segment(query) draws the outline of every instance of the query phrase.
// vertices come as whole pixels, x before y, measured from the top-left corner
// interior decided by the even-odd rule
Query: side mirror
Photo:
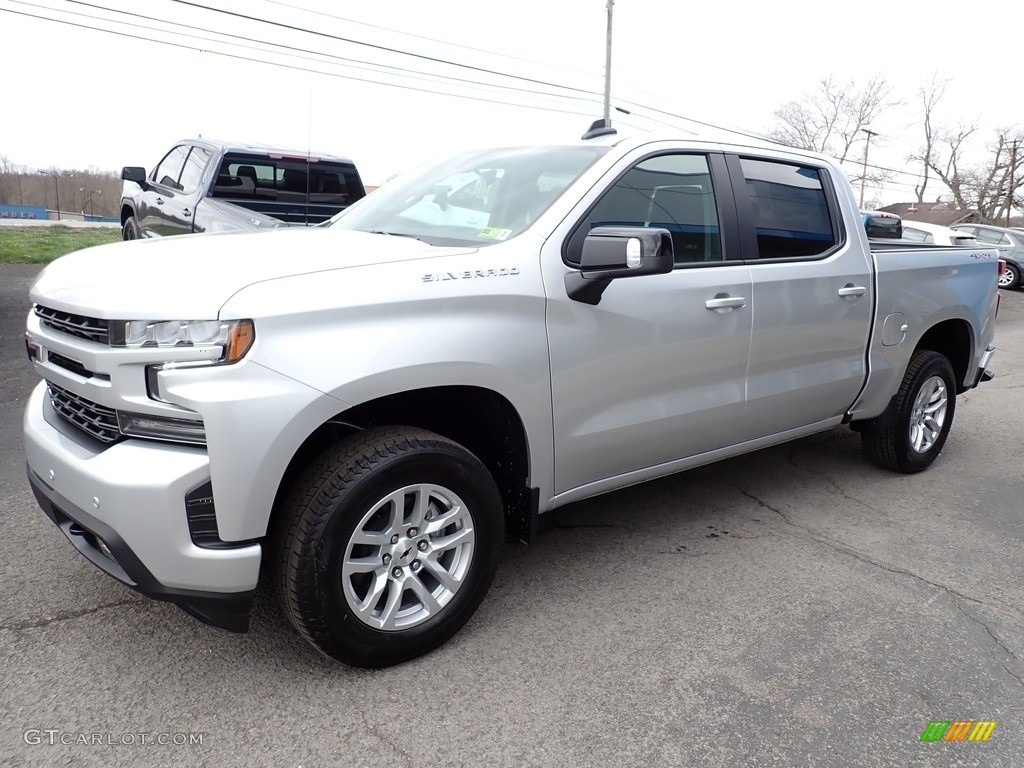
[[[577,271],[567,273],[564,279],[567,295],[574,300],[594,305],[598,304],[604,291],[613,279],[670,273],[674,267],[674,256],[671,236],[668,230],[661,228],[631,227],[595,227],[585,238]]]
[[[135,167],[127,166],[122,169],[121,176],[122,180],[131,181],[143,187],[146,185],[146,171],[144,167]]]
[[[448,196],[449,188],[445,186],[440,186],[435,189],[435,193],[432,199],[435,204],[443,211],[447,210],[448,204]]]

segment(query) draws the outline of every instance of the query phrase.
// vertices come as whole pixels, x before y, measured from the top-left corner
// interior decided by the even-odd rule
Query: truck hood
[[[436,248],[411,238],[373,234],[337,228],[285,228],[253,233],[201,234],[110,244],[81,250],[54,261],[41,272],[30,291],[31,301],[58,310],[107,319],[135,319],[158,320],[215,319],[224,303],[239,290],[255,283],[297,275],[400,261],[472,253],[476,248]]]

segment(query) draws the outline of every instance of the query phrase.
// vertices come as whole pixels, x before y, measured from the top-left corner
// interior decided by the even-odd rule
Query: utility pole
[[[1014,173],[1016,162],[1018,144],[1018,140],[1014,140],[1011,146],[1011,156],[1009,168],[1009,188],[1008,186],[1005,220],[1005,226],[1010,227],[1011,210],[1013,204],[1014,182]]]
[[[44,175],[49,175],[53,177],[55,182],[56,210],[57,216],[57,220],[61,220],[61,216],[59,194],[59,187],[58,174],[51,170],[52,171],[39,170],[38,173]]]
[[[614,0],[608,0],[607,5],[606,60],[605,82],[604,95],[604,123],[606,128],[611,127],[610,112],[610,98],[611,78],[613,11]]]
[[[864,208],[864,197],[866,177],[869,145],[872,137],[880,134],[874,132],[867,128],[860,129],[867,134],[865,146],[863,162],[862,175],[860,187],[860,198],[859,207]]]

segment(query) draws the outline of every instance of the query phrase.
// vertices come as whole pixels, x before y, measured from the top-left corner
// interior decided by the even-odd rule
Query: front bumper
[[[24,437],[29,479],[40,506],[80,553],[103,571],[148,597],[173,602],[203,621],[227,630],[245,632],[263,551],[257,542],[214,549],[195,546],[190,535],[184,505],[184,496],[210,479],[209,457],[203,448],[131,439],[111,445],[102,445],[66,424],[53,412],[42,381],[31,395],[24,415]]]

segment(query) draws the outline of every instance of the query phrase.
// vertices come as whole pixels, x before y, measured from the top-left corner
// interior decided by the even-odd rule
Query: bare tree
[[[820,80],[816,93],[806,94],[801,101],[791,101],[775,110],[776,126],[767,133],[772,140],[788,146],[831,155],[842,161],[847,160],[852,146],[864,138],[860,133],[888,109],[901,103],[892,97],[892,88],[882,76],[876,74],[862,88],[853,80],[837,84],[830,76]]]
[[[860,141],[869,142],[875,134],[868,127],[887,110],[902,102],[892,96],[893,89],[881,75],[874,75],[862,88],[852,79],[844,83],[837,83],[829,76],[820,81],[816,92],[804,95],[802,101],[792,101],[784,104],[775,111],[776,125],[768,133],[769,139],[785,145],[830,155],[842,162],[854,159],[849,157],[853,146]],[[869,167],[867,163],[866,142],[864,160],[850,176],[851,182],[860,184],[862,196],[865,183],[877,186],[891,177],[891,171],[877,167]]]
[[[912,155],[907,159],[922,162],[922,176],[919,184],[915,185],[914,189],[918,203],[923,203],[930,176],[932,158],[937,138],[933,120],[935,110],[944,95],[949,78],[939,81],[937,75],[933,74],[929,83],[919,89],[918,95],[921,100],[923,111],[923,127],[925,138],[924,148],[919,155]]]
[[[1024,185],[1024,132],[1019,130],[1001,129],[996,132],[994,143],[988,147],[988,159],[982,164],[969,164],[965,159],[969,149],[968,139],[977,132],[976,126],[961,126],[954,131],[945,131],[938,134],[931,160],[928,165],[949,189],[958,208],[965,211],[977,211],[984,221],[994,222],[1006,218],[1012,209],[1024,205],[1024,196],[1020,192]]]

